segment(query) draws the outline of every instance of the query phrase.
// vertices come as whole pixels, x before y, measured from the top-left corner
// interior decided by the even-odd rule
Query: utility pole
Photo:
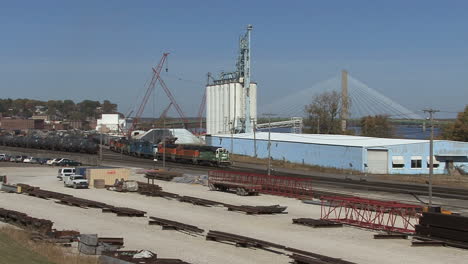
[[[231,146],[230,150],[231,156],[233,153],[233,136],[234,130],[233,132],[234,128],[233,126],[230,131],[231,131]],[[231,126],[231,121],[230,124]]]
[[[102,147],[103,141],[102,129],[102,125],[101,123],[100,130],[100,144],[99,155],[100,165],[102,165],[103,153],[103,145]]]
[[[433,207],[432,206],[432,187],[433,167],[433,159],[434,155],[433,150],[433,144],[434,130],[433,117],[434,113],[438,112],[441,110],[437,110],[430,108],[432,109],[428,109],[422,110],[426,113],[429,113],[430,117],[431,132],[430,139],[430,143],[429,172],[429,208]]]
[[[165,137],[166,131],[166,124],[165,122],[166,118],[164,115],[163,124],[163,168],[165,168],[166,156],[166,135]]]
[[[253,124],[253,128],[254,142],[254,156],[256,159],[257,155],[256,139],[256,120],[254,119],[252,119]]]
[[[271,116],[275,116],[275,114],[269,113],[263,115],[268,116],[268,124],[269,129],[268,134],[268,173],[266,174],[271,175]]]

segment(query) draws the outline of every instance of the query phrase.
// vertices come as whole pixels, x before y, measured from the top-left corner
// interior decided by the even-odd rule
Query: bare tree
[[[382,115],[378,115],[374,116],[370,116],[362,117],[360,121],[361,129],[361,133],[363,136],[376,137],[390,138],[394,136],[394,128],[390,121],[388,116]]]
[[[337,134],[341,133],[340,119],[339,117],[341,112],[342,106],[342,99],[341,94],[335,91],[330,92],[324,92],[320,94],[315,95],[312,99],[312,103],[305,107],[305,111],[308,116],[306,120],[306,125],[310,127],[309,132],[315,133],[332,134]]]

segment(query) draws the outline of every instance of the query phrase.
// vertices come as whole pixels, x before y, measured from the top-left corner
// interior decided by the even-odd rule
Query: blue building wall
[[[359,147],[352,147],[329,145],[311,144],[277,141],[272,141],[271,153],[271,157],[276,160],[283,160],[301,164],[314,165],[344,169],[350,169],[363,171],[363,148]],[[248,156],[254,156],[254,140],[250,139],[239,139],[233,138],[233,153]],[[231,151],[231,137],[206,136],[207,145],[216,146],[220,146]],[[256,140],[258,158],[268,158],[268,140]]]
[[[429,143],[418,143],[416,144],[411,144],[388,146],[387,145],[389,161],[388,167],[391,174],[428,174],[429,170],[428,157],[429,157],[430,147]],[[434,155],[439,163],[438,168],[434,168],[434,174],[443,174],[448,172],[446,166],[451,161],[455,167],[462,165],[468,165],[468,143],[449,141],[434,141]],[[405,163],[404,168],[392,168],[392,156],[403,156]],[[422,168],[411,168],[411,156],[422,156]]]
[[[395,145],[365,148],[334,145],[314,144],[310,144],[295,142],[272,141],[271,155],[273,159],[289,161],[295,163],[345,169],[354,169],[362,172],[366,172],[365,164],[367,164],[367,149],[383,149],[388,151],[388,173],[393,174],[425,174],[429,173],[428,157],[429,157],[429,143],[419,143]],[[445,141],[434,141],[434,155],[439,163],[439,167],[434,169],[434,174],[440,174],[447,173],[446,164],[453,163],[454,168],[461,165],[468,166],[468,143],[463,142]],[[254,139],[233,138],[233,153],[248,156],[254,156]],[[216,146],[221,146],[231,151],[231,139],[229,136],[225,137],[215,136],[206,136],[207,145]],[[268,158],[268,140],[256,140],[258,158]],[[392,159],[393,156],[403,156],[405,164],[403,168],[393,168]],[[411,168],[411,156],[422,156],[421,168]]]

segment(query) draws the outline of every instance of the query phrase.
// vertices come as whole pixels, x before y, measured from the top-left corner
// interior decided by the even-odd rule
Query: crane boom
[[[165,92],[178,113],[184,124],[184,126],[187,126],[188,122],[182,110],[176,101],[174,96],[172,94],[167,86],[160,76],[159,74],[157,77],[162,87]],[[157,69],[152,68],[155,73],[156,76],[156,73]]]
[[[173,103],[171,101],[170,103],[163,111],[159,118],[160,119],[166,118],[168,112]]]
[[[160,74],[169,53],[163,53],[163,56],[162,56],[160,61],[156,68],[153,68],[153,75],[140,105],[139,106],[132,123],[132,127],[131,128],[128,132],[128,138],[130,138],[131,134],[136,128],[145,108],[146,105],[157,82],[160,78]]]

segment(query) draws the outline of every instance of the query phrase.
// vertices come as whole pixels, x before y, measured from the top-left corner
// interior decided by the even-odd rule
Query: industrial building
[[[282,160],[294,163],[360,171],[364,173],[383,174],[427,174],[429,170],[429,140],[394,139],[341,135],[271,133],[271,158],[275,160]],[[268,159],[268,132],[258,132],[228,135],[206,135],[206,141],[208,145],[221,146],[236,154]],[[468,164],[468,143],[443,140],[435,140],[434,145],[434,174],[451,174],[458,168],[466,168]]]
[[[213,79],[213,83],[208,83],[206,87],[206,122],[207,134],[249,133],[253,131],[257,114],[257,84],[251,81],[251,57],[250,40],[251,32],[253,27],[248,24],[246,33],[239,39],[239,53],[236,65],[236,72],[221,73],[218,79]],[[212,75],[209,74],[208,81]]]
[[[0,129],[3,129],[8,131],[19,130],[43,129],[44,129],[45,124],[44,120],[40,119],[22,119],[4,118],[0,118]]]
[[[127,129],[127,121],[123,118],[121,118],[119,114],[102,114],[101,119],[97,119],[96,131],[109,132],[120,132],[118,131],[123,130]]]

